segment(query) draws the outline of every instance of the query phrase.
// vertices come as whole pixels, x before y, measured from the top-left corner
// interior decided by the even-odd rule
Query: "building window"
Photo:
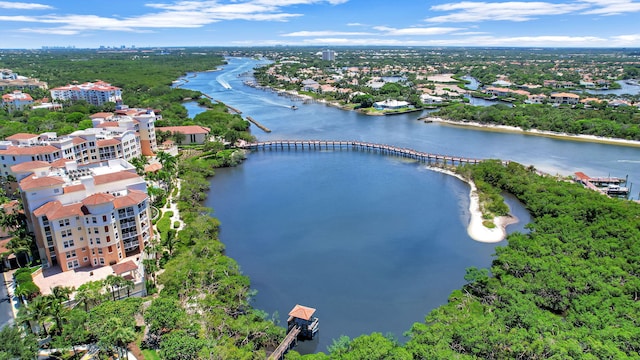
[[[83,262],[87,263],[86,262],[88,261],[88,257],[83,257]]]
[[[98,238],[94,239],[96,240],[96,244],[100,244],[101,242],[100,238]]]
[[[109,231],[109,227],[108,226],[104,226],[104,231],[107,232]]]
[[[113,252],[112,246],[109,246],[108,248],[108,252],[111,253]]]
[[[92,221],[95,225],[97,222],[97,218],[96,217],[92,217]]]
[[[104,223],[105,221],[106,223],[107,219],[106,214],[105,216],[104,214],[102,218]]]
[[[98,254],[101,255],[103,254],[103,252],[102,248],[98,248]]]
[[[69,228],[69,230],[63,230],[61,233],[62,238],[63,238],[67,237],[72,236],[72,232]]]
[[[99,258],[100,265],[104,265],[105,263],[104,258]]]
[[[106,239],[107,242],[110,242],[110,236],[107,236]]]
[[[67,262],[67,267],[68,269],[72,269],[80,266],[78,260],[74,260],[72,261]]]
[[[76,253],[75,250],[71,250],[73,251],[66,252],[66,258],[69,259],[75,257],[76,257]]]
[[[95,228],[93,228],[95,234],[99,234],[99,230],[96,226]]]
[[[70,224],[70,220],[68,219],[63,219],[65,220],[60,220],[59,222],[59,226],[61,227],[65,226],[69,226]]]
[[[63,247],[66,248],[73,247],[74,245],[74,240],[72,239],[64,241],[63,242]]]
[[[94,258],[93,261],[94,265],[97,265],[97,259]]]

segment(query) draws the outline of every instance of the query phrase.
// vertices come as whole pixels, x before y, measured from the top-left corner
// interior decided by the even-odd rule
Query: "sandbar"
[[[425,117],[421,117],[420,120],[425,120],[429,122],[436,122],[448,125],[470,127],[478,128],[489,131],[496,131],[520,133],[527,135],[541,136],[579,141],[594,142],[611,144],[627,146],[640,147],[640,141],[616,138],[612,138],[590,135],[580,135],[556,132],[539,130],[535,129],[525,130],[519,127],[503,125],[486,124],[468,121],[457,121],[427,116]]]
[[[451,171],[436,167],[429,167],[430,170],[443,173],[457,178],[466,183],[470,186],[470,206],[469,204],[470,220],[467,229],[468,235],[475,241],[487,243],[494,243],[499,242],[505,239],[507,234],[506,229],[507,226],[518,222],[517,217],[511,216],[502,216],[494,218],[493,223],[497,226],[494,228],[487,228],[483,223],[484,220],[480,209],[479,198],[476,185],[473,181],[468,180],[457,174]]]

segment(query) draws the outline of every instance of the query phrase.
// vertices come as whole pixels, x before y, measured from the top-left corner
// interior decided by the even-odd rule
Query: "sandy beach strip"
[[[520,133],[527,135],[542,136],[577,141],[595,142],[627,146],[640,147],[640,141],[614,138],[610,138],[591,135],[578,135],[548,131],[537,130],[535,129],[527,130],[517,127],[502,125],[484,124],[476,122],[464,121],[458,121],[426,116],[419,119],[422,120],[456,126],[473,127],[483,129],[489,131],[509,132]]]
[[[457,178],[470,185],[470,206],[469,204],[470,220],[467,229],[468,235],[475,241],[487,243],[494,243],[502,241],[506,238],[506,227],[511,224],[519,222],[517,218],[513,216],[503,216],[494,218],[493,223],[497,226],[494,228],[487,228],[483,223],[484,220],[480,209],[479,198],[476,185],[473,181],[466,180],[461,176],[451,171],[436,167],[428,167],[430,170],[446,174]]]

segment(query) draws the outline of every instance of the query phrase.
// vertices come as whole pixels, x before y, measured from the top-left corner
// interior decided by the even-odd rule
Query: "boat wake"
[[[621,160],[617,160],[617,162],[622,163],[640,163],[640,160],[635,160],[619,159]]]
[[[220,76],[216,78],[216,79],[220,85],[221,85],[226,89],[232,89],[231,85],[225,80]]]

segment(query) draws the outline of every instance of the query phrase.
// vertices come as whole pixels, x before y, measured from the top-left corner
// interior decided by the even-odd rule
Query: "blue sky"
[[[0,1],[0,48],[39,48],[43,46],[74,46],[79,47],[118,46],[242,46],[287,45],[344,46],[350,45],[459,46],[594,47],[640,47],[640,0],[489,1],[399,0],[192,0],[183,1],[161,0],[80,0]]]

